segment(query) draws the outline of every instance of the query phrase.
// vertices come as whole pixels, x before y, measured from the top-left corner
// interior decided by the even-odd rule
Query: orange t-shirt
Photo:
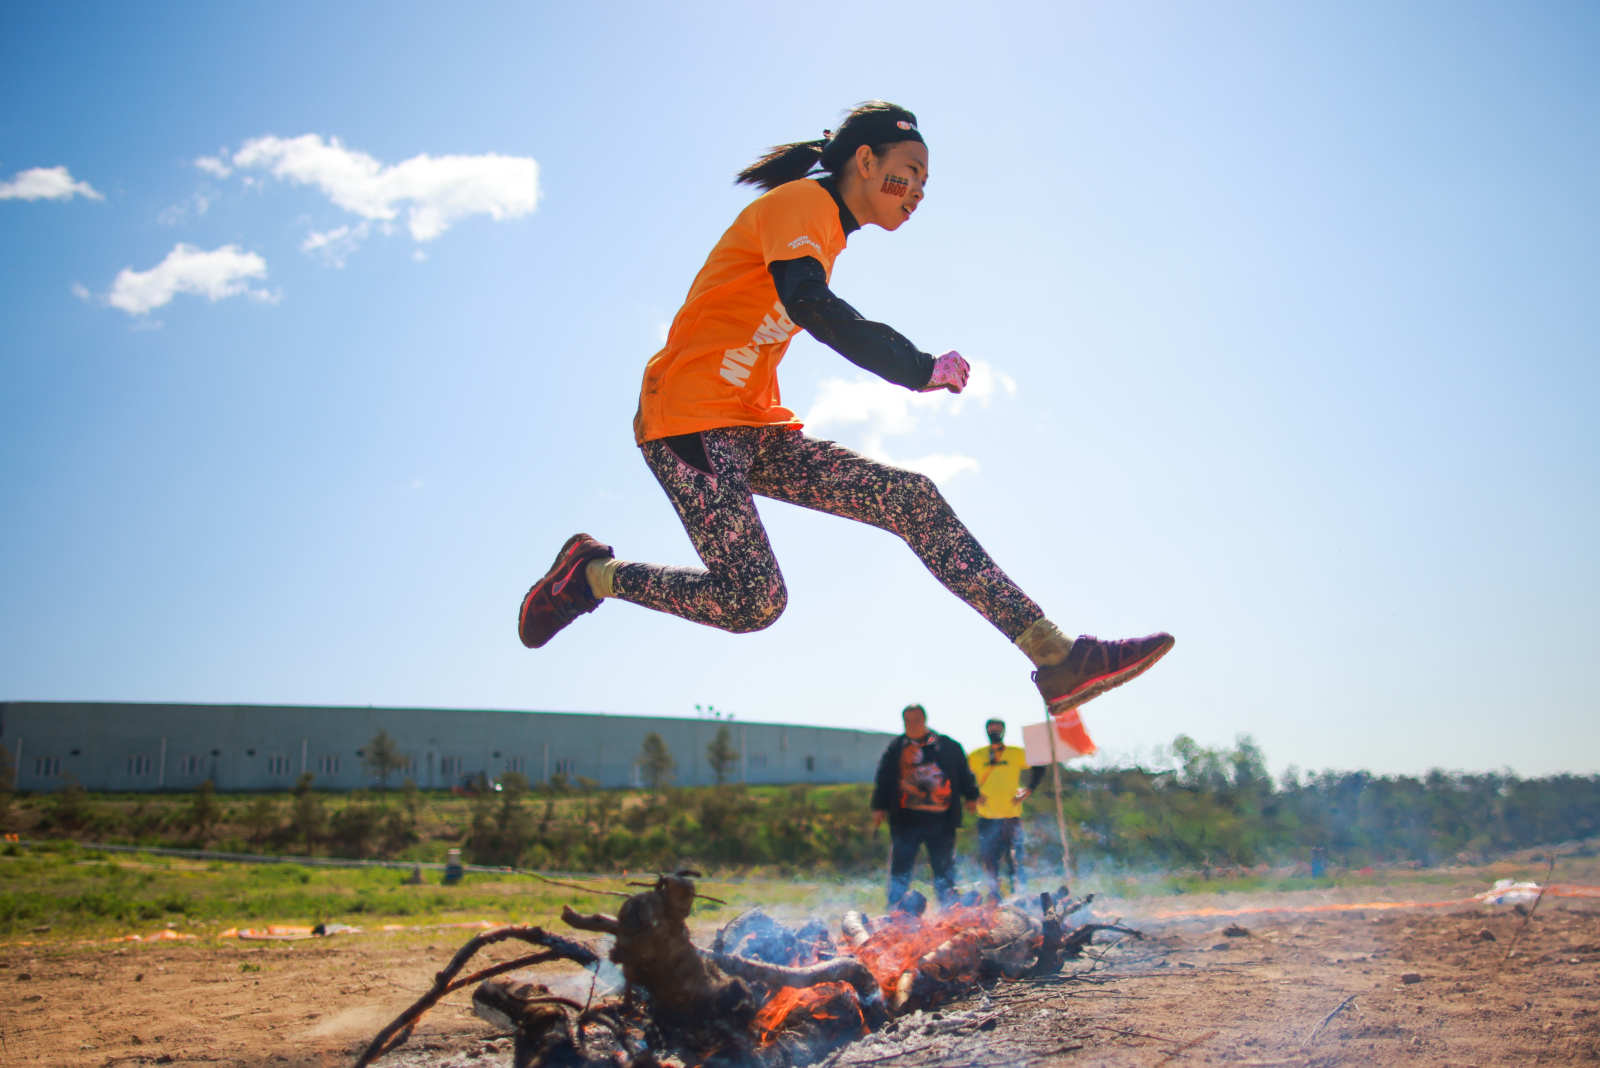
[[[776,371],[793,335],[801,329],[788,318],[767,268],[772,262],[809,256],[820,261],[827,275],[847,242],[835,200],[816,180],[804,179],[786,183],[760,196],[743,210],[714,247],[671,326],[665,347],[647,362],[634,429],[638,443],[722,426],[787,424],[799,426],[793,411],[782,406]]]

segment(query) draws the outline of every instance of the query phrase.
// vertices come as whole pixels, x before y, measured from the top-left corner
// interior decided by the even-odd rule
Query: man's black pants
[[[955,828],[942,820],[891,824],[891,846],[888,906],[892,910],[909,888],[918,849],[925,845],[932,870],[935,894],[942,907],[955,897],[954,862]]]

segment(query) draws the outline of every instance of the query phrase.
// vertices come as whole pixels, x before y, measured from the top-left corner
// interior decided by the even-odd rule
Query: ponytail
[[[805,177],[822,160],[828,139],[798,142],[775,146],[759,159],[738,173],[735,184],[749,184],[765,190]]]
[[[848,113],[837,131],[826,131],[823,139],[778,145],[738,173],[735,182],[769,190],[785,183],[806,177],[816,169],[828,174],[837,174],[861,145],[869,145],[877,155],[882,155],[888,144],[906,140],[923,141],[913,113],[896,105],[876,100],[862,103]]]

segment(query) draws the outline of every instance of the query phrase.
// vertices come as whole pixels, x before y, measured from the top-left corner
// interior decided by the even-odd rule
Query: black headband
[[[877,145],[905,141],[925,142],[916,125],[915,116],[907,112],[870,112],[853,115],[836,131],[825,131],[828,140],[823,147],[822,164],[830,171],[835,171],[862,145]]]

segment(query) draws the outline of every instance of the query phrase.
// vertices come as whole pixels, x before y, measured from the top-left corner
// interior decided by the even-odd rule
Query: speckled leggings
[[[646,461],[671,500],[706,569],[619,562],[612,588],[617,598],[735,633],[757,631],[774,623],[787,603],[785,583],[752,497],[759,495],[871,524],[903,538],[939,581],[1013,640],[1044,613],[1000,569],[966,529],[928,476],[876,462],[833,442],[810,438],[792,427],[728,427],[698,434],[710,473],[684,460],[665,440],[648,441],[641,448]]]

